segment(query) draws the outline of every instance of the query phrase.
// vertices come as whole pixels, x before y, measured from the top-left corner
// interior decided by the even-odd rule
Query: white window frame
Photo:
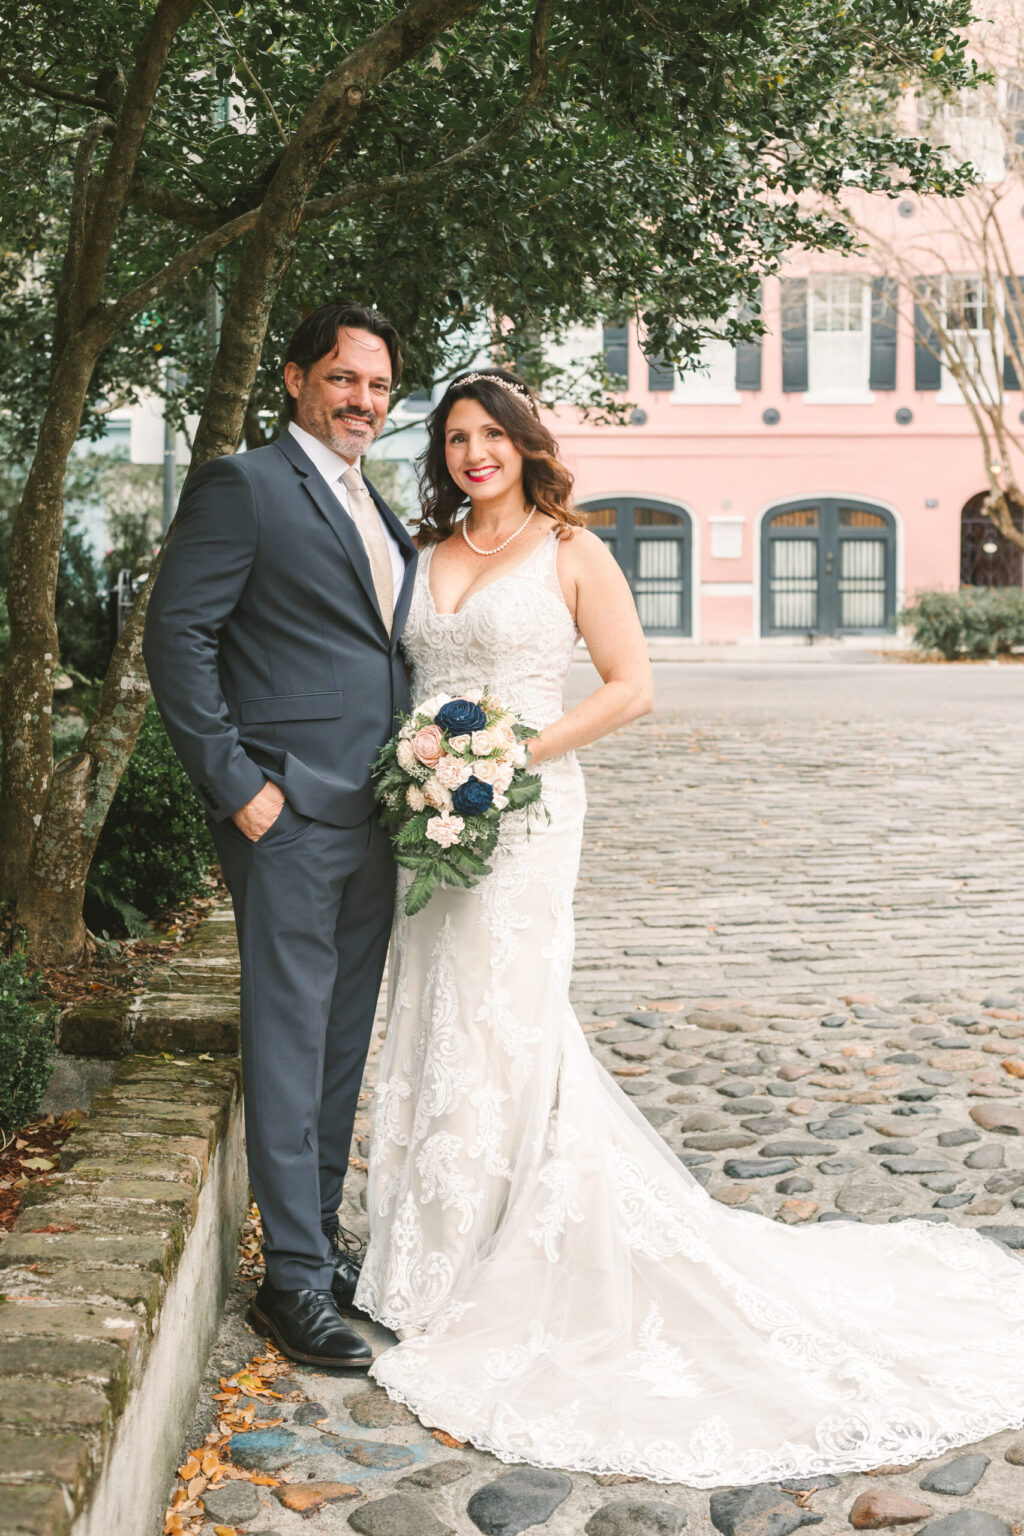
[[[808,389],[803,399],[809,404],[874,404],[875,394],[869,389],[871,329],[871,281],[861,274],[839,273],[810,274],[808,281],[807,317]],[[815,329],[816,310],[822,301],[819,289],[828,285],[824,301],[830,308],[838,302],[838,289],[834,286],[840,283],[857,285],[860,290],[861,322],[859,329]],[[860,337],[858,364],[860,383],[836,383],[827,377],[826,351],[827,343],[815,339],[835,336]]]
[[[975,88],[962,87],[955,99],[938,103],[935,110],[930,111],[927,102],[923,113],[919,104],[918,121],[933,142],[948,144],[954,163],[972,162],[984,182],[1001,182],[1007,178],[1007,146],[1004,125],[1009,82],[1005,75],[1000,75],[994,83]]]
[[[700,361],[695,368],[677,370],[673,390],[669,398],[674,405],[709,405],[736,404],[741,401],[743,392],[735,388],[736,353],[733,343],[718,337],[706,341],[701,351]]]
[[[994,339],[984,320],[987,301],[985,276],[974,273],[960,274],[943,274],[942,279],[942,303],[944,314],[948,317],[949,306],[954,300],[953,284],[977,283],[979,289],[972,305],[977,308],[977,325],[958,329],[955,334],[966,339],[973,335],[983,349],[991,349],[988,365],[993,370],[990,388],[994,391],[998,390],[998,372],[1002,367],[1002,351],[1000,327]],[[940,404],[961,405],[965,403],[963,392],[943,357],[941,361],[940,387],[936,397]],[[997,302],[1003,303],[1003,295],[999,294]]]

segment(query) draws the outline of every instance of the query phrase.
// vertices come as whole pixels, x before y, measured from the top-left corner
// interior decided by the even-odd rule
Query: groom
[[[337,1223],[356,1106],[389,937],[395,876],[390,847],[373,812],[370,765],[410,701],[398,643],[411,597],[416,551],[398,519],[359,472],[360,459],[384,428],[392,388],[400,378],[401,356],[397,332],[374,310],[340,302],[324,306],[303,321],[289,343],[284,371],[289,428],[271,445],[206,463],[188,480],[150,600],[143,651],[153,690],[172,743],[203,801],[234,907],[241,963],[242,1062],[250,1181],[262,1216],[267,1275],[253,1302],[254,1319],[290,1357],[305,1363],[366,1368],[372,1352],[340,1314],[351,1307],[358,1275],[356,1242]]]

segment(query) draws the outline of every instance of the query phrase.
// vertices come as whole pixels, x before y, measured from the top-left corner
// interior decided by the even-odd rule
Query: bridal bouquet
[[[411,916],[425,905],[439,883],[469,888],[491,870],[487,861],[497,842],[502,814],[538,804],[541,790],[540,777],[526,770],[529,757],[526,740],[537,734],[487,690],[456,699],[440,693],[422,702],[404,721],[395,737],[384,746],[375,765],[375,794],[382,823],[391,835],[397,863],[416,872],[405,901],[405,912]]]

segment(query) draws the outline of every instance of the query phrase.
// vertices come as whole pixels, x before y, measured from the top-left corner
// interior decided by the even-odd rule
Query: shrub
[[[1006,654],[1015,647],[1024,645],[1024,591],[1017,588],[964,587],[957,591],[926,591],[918,594],[914,602],[902,611],[899,619],[911,629],[915,646],[923,652],[938,652],[947,660],[955,660],[962,654],[975,659]]]
[[[89,875],[86,915],[90,927],[99,928],[115,912],[135,936],[146,932],[144,919],[183,902],[204,887],[204,877],[216,857],[199,801],[174,752],[153,702],[148,705],[132,756],[120,782],[101,833]]]
[[[54,1005],[41,1004],[38,986],[38,974],[26,975],[24,955],[0,960],[0,1142],[5,1143],[37,1113],[51,1076],[55,1060],[54,1027],[57,1011]]]

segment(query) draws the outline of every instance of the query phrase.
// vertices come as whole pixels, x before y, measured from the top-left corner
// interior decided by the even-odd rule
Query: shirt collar
[[[327,483],[333,487],[348,468],[353,467],[361,473],[361,459],[357,459],[355,466],[350,466],[347,461],[318,439],[292,421],[288,424],[288,430],[294,437]]]

